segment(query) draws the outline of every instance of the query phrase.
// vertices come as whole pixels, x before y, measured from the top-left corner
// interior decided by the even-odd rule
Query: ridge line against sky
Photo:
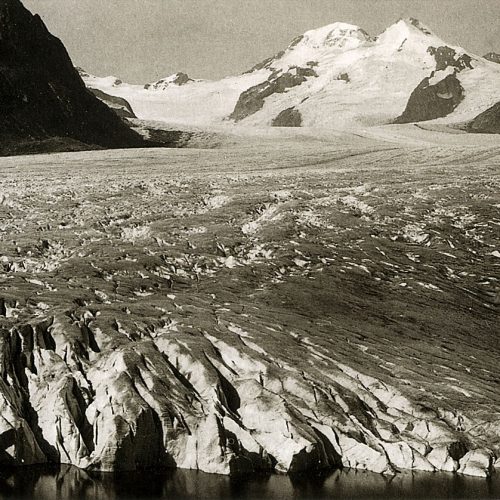
[[[154,81],[178,71],[186,72],[193,78],[219,79],[225,76],[238,74],[264,59],[285,48],[294,37],[306,31],[339,21],[357,25],[375,36],[402,17],[416,17],[431,28],[434,33],[448,43],[461,46],[479,55],[492,51],[500,52],[500,0],[215,0],[23,0],[25,6],[35,13],[39,13],[51,31],[63,41],[75,64],[98,76],[115,75],[131,83],[144,83]]]

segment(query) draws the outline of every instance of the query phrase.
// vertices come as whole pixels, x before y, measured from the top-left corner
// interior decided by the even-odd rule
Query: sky
[[[493,51],[500,52],[500,0],[22,0],[25,6],[42,17],[51,32],[62,40],[76,65],[97,76],[113,75],[131,83],[148,83],[179,71],[187,72],[192,78],[216,79],[241,73],[262,60],[285,48],[293,38],[308,30],[340,21],[358,25],[375,36],[402,17],[416,17],[447,43],[461,46],[478,55]]]

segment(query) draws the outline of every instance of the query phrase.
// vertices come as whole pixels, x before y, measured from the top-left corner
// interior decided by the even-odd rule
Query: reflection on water
[[[213,498],[273,499],[310,498],[426,498],[500,498],[500,474],[488,480],[442,473],[401,473],[392,478],[377,474],[355,471],[334,471],[326,473],[290,476],[272,475],[254,475],[237,479],[191,471],[180,470],[153,472],[107,474],[86,472],[74,467],[62,465],[54,467],[32,467],[0,470],[0,498],[33,499],[41,500],[92,499],[104,500],[154,498],[184,499]]]

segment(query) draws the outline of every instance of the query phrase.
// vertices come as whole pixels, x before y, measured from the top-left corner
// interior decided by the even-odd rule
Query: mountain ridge
[[[412,95],[427,78],[435,84],[449,76],[448,81],[456,78],[454,89],[463,88],[459,98],[454,98],[452,107],[444,97],[450,92],[434,92],[433,96],[417,102],[428,110],[405,115],[421,119],[438,119],[453,123],[470,120],[500,100],[500,70],[490,62],[460,47],[448,44],[414,17],[398,20],[377,36],[372,36],[360,27],[346,23],[337,22],[309,31],[293,39],[285,49],[259,63],[242,74],[215,81],[190,81],[184,85],[172,85],[175,75],[157,89],[147,88],[147,95],[141,86],[125,84],[116,85],[113,78],[88,78],[86,84],[127,99],[140,118],[189,125],[210,125],[234,122],[249,126],[265,127],[290,122],[285,117],[294,116],[292,122],[303,126],[342,129],[394,123],[403,116]],[[448,75],[449,68],[457,68],[455,78]],[[437,101],[440,113],[432,112]],[[285,112],[293,109],[292,116]]]
[[[40,143],[40,149],[44,151],[49,144],[58,144],[57,150],[64,150],[66,142],[68,149],[136,147],[144,144],[142,139],[88,91],[73,65],[63,43],[50,33],[40,17],[29,12],[19,0],[3,0],[0,4],[0,31],[1,35],[0,58],[0,132],[2,152],[6,153],[22,151],[19,146],[25,143],[28,151],[37,151],[36,143]]]

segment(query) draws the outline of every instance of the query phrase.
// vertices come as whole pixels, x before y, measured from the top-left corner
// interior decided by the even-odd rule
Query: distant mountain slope
[[[50,34],[38,15],[33,15],[17,0],[1,0],[0,8],[0,153],[22,152],[24,145],[29,152],[36,151],[38,142],[42,151],[51,150],[51,145],[57,145],[56,150],[94,147],[115,148],[138,146],[143,144],[143,140],[86,89],[60,40]]]
[[[467,122],[500,100],[500,66],[443,41],[416,19],[408,18],[397,22],[375,38],[359,27],[344,23],[335,23],[309,31],[294,39],[286,49],[256,65],[244,74],[215,81],[189,81],[183,85],[175,84],[177,74],[165,79],[145,90],[143,86],[125,84],[113,77],[104,78],[88,77],[85,82],[90,86],[127,99],[139,118],[197,125],[220,124],[226,122],[252,126],[299,126],[344,129],[392,123],[396,120],[409,121],[438,119],[447,123]],[[466,59],[468,63],[459,68],[454,65]]]
[[[182,86],[194,81],[185,73],[180,72],[150,84],[147,84],[143,87],[147,90],[163,90],[171,86]]]
[[[172,77],[168,77],[153,84],[139,85],[125,83],[113,76],[103,77],[88,75],[83,77],[88,88],[100,90],[110,95],[121,97],[129,102],[138,118],[145,120],[161,121],[179,125],[192,125],[222,123],[231,113],[241,93],[266,78],[268,71],[263,71],[256,74],[251,74],[229,77],[219,81],[206,81],[200,80],[190,81],[183,84],[175,83],[177,74]]]

